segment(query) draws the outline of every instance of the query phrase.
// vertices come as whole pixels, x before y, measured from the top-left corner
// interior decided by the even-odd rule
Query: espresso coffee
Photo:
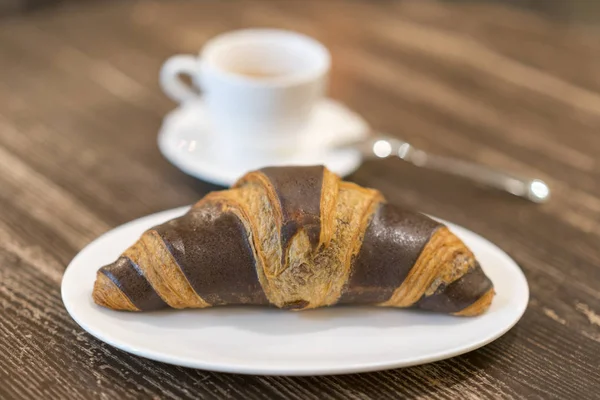
[[[284,75],[284,73],[271,71],[264,71],[253,69],[247,69],[241,68],[239,69],[233,69],[229,71],[235,74],[240,75],[251,78],[261,79],[265,79],[274,78]]]

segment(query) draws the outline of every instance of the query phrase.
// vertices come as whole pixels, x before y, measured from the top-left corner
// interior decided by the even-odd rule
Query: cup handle
[[[184,103],[198,98],[198,92],[181,80],[180,75],[185,74],[192,77],[198,73],[199,67],[199,62],[196,57],[189,55],[175,55],[167,60],[163,65],[160,72],[160,84],[165,94],[173,100],[180,103]]]

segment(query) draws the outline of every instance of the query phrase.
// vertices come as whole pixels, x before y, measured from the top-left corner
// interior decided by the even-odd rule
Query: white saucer
[[[451,357],[479,348],[504,334],[520,319],[528,303],[529,292],[526,279],[514,261],[496,246],[475,233],[454,224],[447,224],[473,251],[493,283],[497,294],[488,313],[473,319],[405,310],[370,307],[334,307],[301,312],[294,312],[258,307],[218,307],[201,310],[169,310],[147,313],[118,312],[102,308],[93,303],[91,293],[97,269],[113,261],[148,228],[184,213],[187,208],[183,207],[151,215],[128,223],[108,232],[84,248],[68,266],[62,281],[62,298],[69,313],[82,328],[99,339],[122,350],[144,357],[181,366],[234,373],[280,375],[315,375],[353,373],[403,367],[431,362]]]
[[[225,186],[229,186],[247,172],[269,165],[307,165],[324,164],[331,170],[341,176],[346,176],[355,171],[360,165],[362,160],[360,154],[355,151],[332,151],[331,146],[337,143],[356,140],[364,137],[368,131],[368,125],[363,118],[340,103],[329,99],[324,100],[317,104],[302,136],[304,142],[297,154],[233,164],[219,160],[219,151],[214,142],[215,134],[212,130],[202,99],[179,107],[166,116],[158,136],[158,143],[161,153],[173,164],[187,174],[206,181]]]

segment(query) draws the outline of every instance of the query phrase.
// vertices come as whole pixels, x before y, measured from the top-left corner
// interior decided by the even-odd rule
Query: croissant
[[[482,313],[490,306],[494,293],[492,284],[469,249],[443,225],[423,215],[405,210],[387,203],[379,192],[344,181],[322,166],[307,167],[272,167],[249,173],[240,179],[231,189],[210,193],[192,207],[185,215],[150,229],[112,264],[99,268],[92,298],[99,305],[116,310],[145,311],[166,308],[197,308],[233,304],[270,305],[286,309],[301,310],[340,304],[370,304],[393,307],[408,307],[463,316],[474,316]]]

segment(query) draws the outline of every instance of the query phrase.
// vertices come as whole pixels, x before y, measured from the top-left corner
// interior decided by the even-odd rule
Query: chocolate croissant
[[[185,215],[150,229],[115,262],[99,269],[93,291],[93,299],[98,305],[117,310],[144,311],[165,308],[197,308],[233,304],[270,305],[286,309],[301,310],[340,304],[370,304],[393,307],[408,307],[465,316],[481,315],[490,305],[494,294],[493,287],[472,253],[447,227],[423,215],[405,210],[387,203],[379,192],[342,181],[323,166],[308,167],[279,167],[265,168],[245,175],[229,190],[210,193],[192,207]]]

